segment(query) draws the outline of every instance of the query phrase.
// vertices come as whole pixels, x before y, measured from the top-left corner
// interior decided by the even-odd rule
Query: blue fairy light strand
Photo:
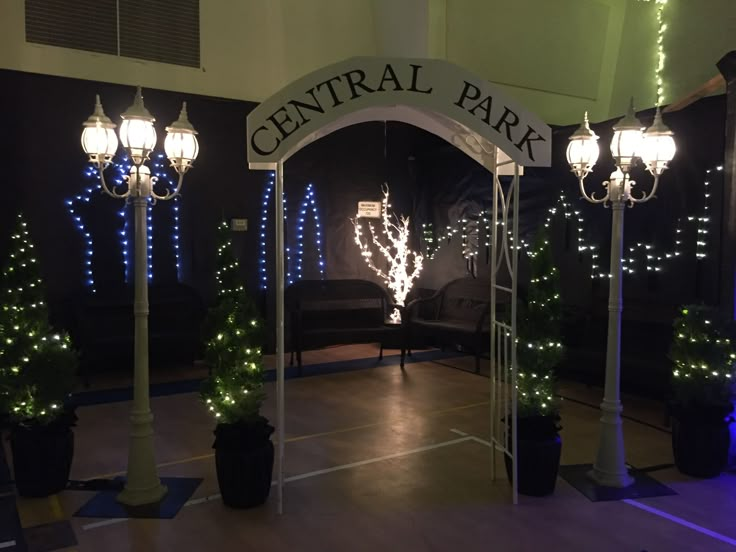
[[[296,214],[294,249],[290,246],[288,240],[285,244],[285,255],[286,281],[287,285],[303,278],[305,233],[305,227],[308,215],[311,214],[314,227],[314,240],[317,257],[317,266],[321,279],[325,277],[325,262],[323,252],[323,233],[314,185],[310,183],[306,187],[304,196]],[[265,291],[268,287],[267,246],[267,240],[269,224],[269,215],[275,183],[275,172],[269,172],[262,196],[259,241],[260,246],[259,265],[259,288]],[[288,228],[288,218],[289,214],[285,192],[283,196],[284,214],[284,221]]]
[[[94,241],[88,225],[80,211],[81,205],[89,203],[94,192],[102,192],[99,170],[89,164],[83,171],[85,178],[94,180],[93,184],[86,186],[81,193],[64,201],[68,212],[84,242],[83,283],[92,293],[96,293],[96,282],[94,274]],[[132,262],[130,257],[133,244],[131,234],[133,226],[129,219],[129,205],[126,201],[116,212],[121,221],[119,228],[116,232],[120,246],[125,282],[129,282],[130,278]],[[181,197],[176,197],[172,202],[173,219],[171,243],[175,256],[177,280],[181,281],[180,230],[180,217]],[[147,280],[153,281],[153,202],[149,199],[146,212],[147,240]],[[163,182],[169,190],[174,190],[177,184],[166,172],[164,153],[155,154],[153,175]],[[114,174],[112,181],[116,187],[123,185],[131,167],[128,157],[121,157],[120,162],[112,163]]]

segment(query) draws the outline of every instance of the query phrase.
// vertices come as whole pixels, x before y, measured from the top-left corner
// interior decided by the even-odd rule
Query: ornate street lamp
[[[130,420],[131,426],[127,477],[124,489],[117,498],[120,503],[133,506],[159,502],[166,493],[166,487],[162,485],[157,474],[154,456],[152,416],[149,395],[147,245],[146,207],[149,201],[170,200],[179,194],[185,174],[192,165],[198,154],[197,134],[187,118],[186,103],[183,104],[179,119],[166,128],[165,150],[172,166],[180,176],[174,192],[168,190],[164,196],[153,192],[157,179],[145,164],[156,145],[156,132],[153,124],[155,119],[144,106],[141,88],[138,86],[133,105],[121,115],[120,140],[132,161],[130,175],[124,176],[128,188],[122,193],[107,185],[104,173],[119,145],[114,130],[116,126],[105,114],[98,95],[93,113],[83,125],[82,146],[90,161],[98,170],[102,188],[107,195],[132,202],[135,213],[135,284],[134,317],[135,322],[134,345],[134,397]]]
[[[625,487],[634,482],[626,467],[621,415],[622,407],[620,399],[620,339],[622,300],[622,266],[624,206],[647,202],[655,196],[660,176],[676,153],[672,131],[664,125],[658,106],[653,125],[644,132],[641,123],[636,119],[632,98],[627,115],[614,126],[614,135],[610,147],[617,168],[603,185],[606,189],[606,194],[599,198],[586,192],[583,182],[598,158],[598,138],[589,127],[587,113],[581,126],[570,138],[567,150],[567,160],[578,179],[581,193],[587,201],[612,206],[608,335],[604,397],[601,407],[601,428],[599,446],[595,463],[590,476],[598,485],[610,487]],[[650,192],[636,196],[631,192],[636,183],[630,179],[630,170],[639,158],[648,170],[654,177],[654,182]]]

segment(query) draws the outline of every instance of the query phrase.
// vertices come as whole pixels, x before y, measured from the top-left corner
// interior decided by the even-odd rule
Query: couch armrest
[[[476,325],[476,333],[481,333],[482,331],[484,322],[486,318],[490,317],[490,303],[487,303]]]
[[[411,320],[416,312],[420,306],[426,304],[431,303],[437,301],[441,297],[441,293],[437,292],[429,297],[415,299],[413,300],[405,306],[402,312],[402,320],[406,319],[407,321]],[[406,314],[406,317],[403,315]]]

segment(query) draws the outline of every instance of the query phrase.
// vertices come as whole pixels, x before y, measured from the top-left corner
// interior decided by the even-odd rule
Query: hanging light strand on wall
[[[664,92],[663,73],[665,64],[664,41],[665,32],[667,28],[663,14],[667,0],[655,0],[656,4],[656,13],[658,25],[657,38],[657,56],[655,72],[656,92],[657,101],[656,105],[661,106],[664,102]]]
[[[84,284],[90,288],[91,292],[96,292],[93,266],[93,238],[86,225],[82,216],[78,213],[76,203],[81,201],[88,203],[93,192],[101,189],[101,184],[97,183],[93,185],[86,187],[82,193],[71,199],[66,200],[67,209],[73,221],[75,226],[82,236],[84,241],[83,263],[84,265]],[[88,167],[85,171],[85,176],[89,178],[96,177],[96,169],[92,167]]]
[[[610,274],[599,271],[598,256],[598,246],[586,241],[583,225],[584,221],[580,211],[573,208],[563,191],[560,195],[556,204],[548,210],[548,215],[544,223],[545,228],[549,228],[558,212],[562,216],[567,220],[571,219],[576,222],[577,232],[577,248],[578,252],[584,255],[589,255],[591,260],[591,279],[608,279]],[[523,240],[521,245],[527,245]]]
[[[90,202],[94,192],[102,192],[102,187],[100,181],[100,176],[98,170],[90,164],[84,169],[83,174],[85,178],[94,180],[93,184],[85,187],[82,193],[66,200],[65,204],[75,226],[80,233],[84,241],[83,264],[84,284],[89,288],[92,293],[96,292],[94,273],[94,257],[93,238],[89,228],[82,215],[79,211],[80,204],[85,204]],[[125,166],[116,166],[117,172],[114,179],[115,184],[122,184],[124,171],[127,170]]]
[[[177,272],[177,278],[180,282],[182,278],[181,270],[180,253],[180,236],[179,213],[181,198],[182,197],[178,196],[174,198],[172,208],[174,212],[173,231],[174,229],[172,238],[175,255],[176,268]]]
[[[172,208],[172,227],[171,244],[174,255],[176,268],[177,280],[181,281],[180,244],[179,211],[180,207],[181,196],[177,195],[172,201],[171,210]],[[176,188],[176,182],[171,177],[167,171],[166,160],[164,154],[160,153],[155,155],[153,163],[154,172],[154,176],[157,177],[159,182],[164,182],[167,189],[173,193]],[[152,273],[152,262],[149,266],[149,273]]]
[[[130,280],[131,261],[130,258],[130,244],[132,239],[129,235],[130,227],[128,217],[127,203],[123,203],[117,215],[121,217],[122,223],[121,230],[119,231],[121,251],[124,273],[124,279],[127,284]],[[116,186],[122,185],[124,181],[124,176],[130,171],[131,163],[127,157],[123,157],[120,163],[114,165],[117,174],[115,175],[114,182]]]
[[[260,290],[266,290],[268,282],[266,261],[266,244],[268,213],[268,208],[270,201],[271,194],[273,190],[275,182],[275,173],[271,170],[268,174],[268,179],[263,193],[261,213],[260,236],[260,251],[259,264],[260,286]]]
[[[292,249],[287,243],[285,248],[286,262],[286,281],[287,285],[303,278],[304,259],[305,227],[308,214],[311,213],[314,226],[314,240],[317,257],[317,269],[321,279],[325,276],[326,265],[323,253],[323,228],[321,224],[315,189],[314,185],[311,183],[306,186],[304,197],[300,204],[296,220],[296,237],[294,241],[295,247],[294,255],[292,255]],[[265,291],[268,287],[267,246],[269,211],[275,184],[275,173],[269,171],[262,198],[260,227],[259,276],[259,288]],[[287,222],[287,203],[285,192],[283,198],[285,225]],[[292,259],[294,259],[294,263],[292,267]]]
[[[94,184],[86,187],[80,194],[66,200],[65,204],[75,226],[84,239],[84,258],[83,262],[84,284],[94,293],[96,289],[94,273],[94,257],[93,238],[88,225],[79,209],[82,204],[89,203],[96,192],[102,191],[98,169],[91,165],[82,172],[85,178],[95,180]],[[130,258],[132,225],[130,225],[128,204],[124,204],[116,212],[122,223],[116,233],[120,247],[125,283],[130,282],[132,262]],[[181,198],[177,196],[172,202],[172,235],[171,240],[176,266],[177,280],[181,280],[179,212]],[[153,277],[153,241],[152,231],[153,227],[152,204],[149,199],[146,221],[148,232],[147,256],[148,262],[147,278],[150,282]],[[163,154],[156,154],[154,165],[154,176],[163,181],[168,189],[173,191],[177,185],[166,171]],[[131,168],[131,163],[127,156],[123,156],[118,163],[112,163],[115,172],[112,181],[117,186],[122,186]]]
[[[153,279],[153,221],[152,214],[153,198],[149,198],[148,201],[146,213],[146,220],[148,232],[147,235],[147,278],[150,283]]]
[[[129,247],[130,242],[128,235],[129,227],[127,213],[127,207],[124,203],[117,214],[122,219],[122,226],[118,233],[120,237],[121,252],[124,269],[124,278],[126,283],[129,282],[130,268],[130,260],[129,256],[130,246]]]
[[[703,212],[701,216],[697,218],[697,239],[696,258],[700,260],[707,257],[708,238],[710,218],[709,200],[711,191],[710,175],[714,172],[719,172],[723,171],[723,166],[718,166],[712,169],[707,170],[704,182],[704,195]]]
[[[661,253],[652,242],[636,242],[628,247],[628,254],[622,258],[622,269],[625,274],[636,274],[640,272],[637,266],[641,260],[645,272],[662,272],[669,262],[682,255],[683,217],[679,217],[676,223],[672,248]],[[557,216],[574,221],[577,228],[577,250],[591,258],[591,279],[608,279],[610,275],[600,270],[599,259],[599,246],[585,239],[584,220],[579,210],[575,210],[565,194],[561,193],[555,205],[549,208],[544,224],[547,229]],[[707,257],[710,216],[710,197],[712,189],[712,179],[714,174],[723,171],[723,165],[706,170],[703,191],[704,197],[702,214],[698,216],[688,216],[686,220],[696,225],[696,259],[701,260]],[[453,236],[458,233],[459,226],[462,240],[463,257],[467,259],[466,243],[468,239],[468,216],[456,221],[455,227],[448,225],[440,238],[435,238],[432,223],[423,223],[422,228],[422,237],[425,259],[432,260],[444,243],[450,243]],[[490,248],[490,213],[484,210],[479,216],[483,223],[486,235],[485,247]],[[521,238],[517,247],[530,253],[529,244]],[[502,221],[498,221],[498,225],[503,225]]]
[[[298,214],[297,229],[296,252],[296,277],[298,281],[304,276],[302,271],[304,259],[305,228],[307,213],[311,213],[314,227],[314,231],[316,251],[318,259],[317,263],[320,279],[324,279],[324,261],[322,251],[322,230],[319,219],[315,196],[314,186],[311,182],[306,189],[305,195],[300,205]]]
[[[663,75],[665,64],[664,38],[667,29],[667,25],[664,20],[664,11],[668,0],[654,0],[657,25],[657,30],[655,62],[654,76],[655,88],[656,105],[661,106],[664,102],[664,86]],[[649,2],[652,0],[639,0]]]
[[[291,272],[291,253],[290,248],[288,242],[288,221],[287,198],[286,192],[284,190],[283,195],[283,220],[286,227],[284,230],[284,236],[287,237],[287,241],[285,241],[285,273],[286,285],[289,285],[293,283]]]

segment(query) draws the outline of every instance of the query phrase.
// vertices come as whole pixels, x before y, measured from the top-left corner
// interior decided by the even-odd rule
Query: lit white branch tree
[[[355,242],[361,248],[361,252],[367,264],[378,276],[384,280],[393,297],[395,305],[404,306],[406,298],[413,285],[414,280],[418,277],[422,269],[423,256],[409,248],[409,218],[393,214],[389,215],[388,208],[392,206],[388,203],[389,193],[388,185],[384,184],[382,190],[384,196],[381,209],[381,221],[382,231],[378,232],[371,221],[367,222],[369,230],[364,236],[358,214],[352,221],[355,229]],[[387,270],[383,270],[375,265],[373,258],[373,247],[385,258],[389,265]],[[391,321],[398,324],[401,320],[401,315],[399,309],[395,308],[391,315]]]

